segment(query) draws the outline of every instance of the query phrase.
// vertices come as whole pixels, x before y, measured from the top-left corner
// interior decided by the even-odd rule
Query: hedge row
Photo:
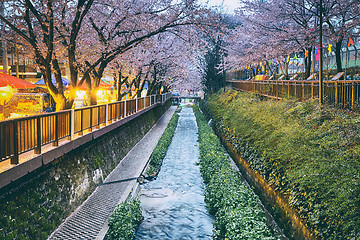
[[[260,208],[258,198],[247,188],[243,185],[237,174],[232,168],[227,156],[223,153],[223,148],[219,140],[207,123],[204,117],[195,105],[194,109],[198,125],[199,133],[200,168],[203,179],[206,185],[205,194],[205,201],[210,213],[215,216],[214,229],[214,239],[227,239],[231,240],[244,239],[258,239],[265,240],[276,239],[275,234],[270,230],[266,224],[266,219],[264,211]]]
[[[290,206],[294,207],[305,222],[308,228],[314,232],[317,238],[324,239],[360,239],[360,118],[358,113],[335,109],[328,107],[319,108],[315,99],[302,103],[289,100],[284,101],[260,100],[256,95],[230,90],[210,97],[207,103],[208,110],[212,116],[215,126],[235,148],[240,155],[248,162],[252,170],[256,171],[277,191],[286,197]]]
[[[108,222],[109,228],[107,233],[104,240],[128,240],[132,239],[135,235],[137,229],[142,220],[142,214],[139,200],[130,200],[132,201],[122,203],[118,205],[110,217]]]
[[[153,151],[150,157],[150,163],[148,168],[146,172],[148,174],[146,175],[154,176],[158,174],[160,170],[162,163],[162,162],[166,155],[168,149],[172,141],[178,121],[179,117],[180,116],[176,113],[175,113],[170,120],[168,125],[160,139],[157,145]]]

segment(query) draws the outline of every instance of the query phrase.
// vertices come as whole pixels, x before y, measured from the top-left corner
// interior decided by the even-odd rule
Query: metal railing
[[[34,154],[40,154],[42,146],[50,143],[54,146],[58,146],[59,140],[66,138],[73,140],[75,135],[81,135],[112,123],[158,103],[164,103],[171,98],[171,93],[167,93],[160,95],[155,95],[106,104],[74,109],[51,113],[2,121],[0,121],[0,162],[10,159],[11,164],[18,164],[20,154],[34,150]]]
[[[262,95],[278,98],[287,98],[291,97],[297,99],[295,100],[304,101],[313,98],[317,98],[319,93],[319,85],[318,81],[314,80],[245,80],[241,81],[229,81],[233,88],[249,92],[258,93]],[[325,103],[343,108],[353,107],[359,103],[360,80],[330,80],[324,81],[323,94]]]

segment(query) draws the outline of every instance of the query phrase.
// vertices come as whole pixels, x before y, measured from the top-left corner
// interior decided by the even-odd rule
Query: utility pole
[[[320,23],[320,30],[319,49],[319,105],[321,106],[323,103],[323,77],[322,79],[323,71],[323,58],[322,54],[323,48],[323,44],[322,40],[323,36],[323,4],[322,6],[323,0],[320,0],[320,9],[319,13]]]

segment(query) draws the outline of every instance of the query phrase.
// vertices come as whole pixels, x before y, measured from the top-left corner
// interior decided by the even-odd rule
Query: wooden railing
[[[167,93],[160,95],[155,95],[139,98],[101,105],[74,109],[51,113],[2,121],[0,121],[0,162],[11,158],[11,164],[18,164],[20,154],[33,150],[37,154],[41,154],[41,147],[50,143],[54,146],[58,146],[59,140],[66,138],[73,140],[75,135],[81,135],[126,117],[151,106],[158,103],[164,103],[171,98],[171,93]]]
[[[315,80],[245,80],[239,81],[229,81],[233,88],[277,98],[285,98],[292,97],[300,101],[304,101],[311,98],[317,98],[319,93],[319,83]],[[359,104],[360,96],[359,97],[360,84],[360,80],[328,80],[324,81],[323,94],[325,103],[338,106],[338,107],[345,108],[353,107]]]

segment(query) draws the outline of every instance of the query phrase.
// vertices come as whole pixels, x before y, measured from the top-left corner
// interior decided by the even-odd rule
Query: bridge
[[[173,104],[178,104],[184,99],[191,99],[195,101],[193,102],[198,102],[198,101],[203,98],[197,94],[173,94],[171,98],[173,102]]]

